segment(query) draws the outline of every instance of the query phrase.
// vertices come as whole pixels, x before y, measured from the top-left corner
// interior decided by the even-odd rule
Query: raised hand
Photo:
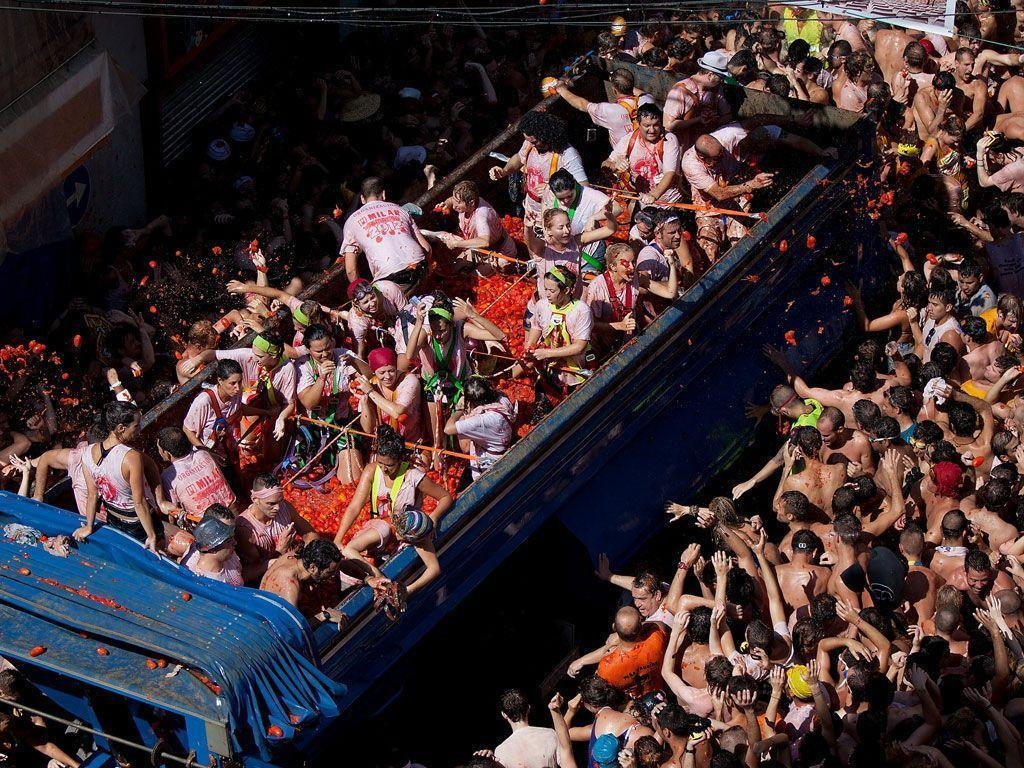
[[[775,665],[770,669],[769,678],[773,695],[780,696],[786,685],[786,669],[780,665]]]
[[[745,711],[750,709],[753,707],[756,700],[756,694],[754,691],[744,690],[730,695],[730,698],[733,705]]]
[[[604,581],[610,581],[613,575],[610,566],[610,562],[606,553],[599,553],[598,558],[597,568],[594,572],[598,578]]]
[[[680,557],[680,565],[684,566],[688,569],[692,568],[693,564],[699,561],[700,557],[700,545],[696,543],[691,543],[683,552]]]
[[[712,556],[712,561],[715,572],[718,579],[725,579],[730,569],[730,557],[723,551],[718,549]]]

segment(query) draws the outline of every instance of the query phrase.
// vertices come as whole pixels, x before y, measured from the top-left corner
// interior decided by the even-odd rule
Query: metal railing
[[[165,753],[164,748],[165,743],[161,738],[153,748],[145,745],[112,735],[85,725],[79,721],[72,721],[34,708],[19,702],[0,697],[0,703],[8,705],[12,707],[74,729],[98,736],[110,742],[131,748],[149,755],[151,765],[155,767],[164,761],[170,761],[182,765],[186,768],[213,768],[216,764],[212,758],[208,765],[197,762],[194,749],[184,758],[176,755]]]

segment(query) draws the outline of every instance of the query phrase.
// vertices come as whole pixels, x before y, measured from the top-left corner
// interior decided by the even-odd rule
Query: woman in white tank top
[[[141,453],[126,445],[137,433],[141,415],[137,407],[129,403],[115,402],[106,404],[99,418],[98,431],[107,435],[101,442],[88,446],[81,459],[87,487],[86,522],[72,534],[79,541],[85,541],[93,531],[98,510],[102,507],[107,513],[107,523],[145,544],[146,548],[156,552],[157,537],[150,505],[147,499],[147,487]]]

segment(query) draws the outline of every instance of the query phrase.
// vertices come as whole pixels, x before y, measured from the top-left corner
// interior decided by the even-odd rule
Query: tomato
[[[96,651],[98,655],[104,656],[108,656],[109,652],[106,648],[102,647],[97,647]]]
[[[47,651],[47,647],[40,645],[33,647],[29,652],[30,657],[37,657],[43,654]]]
[[[267,728],[267,735],[272,738],[283,738],[284,734],[283,730],[277,725],[273,725]]]

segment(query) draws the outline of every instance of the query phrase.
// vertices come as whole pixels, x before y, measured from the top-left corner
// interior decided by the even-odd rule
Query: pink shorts
[[[391,526],[384,520],[380,518],[372,518],[364,523],[360,528],[358,532],[371,531],[377,534],[379,541],[372,549],[382,550],[387,548],[394,536]]]

